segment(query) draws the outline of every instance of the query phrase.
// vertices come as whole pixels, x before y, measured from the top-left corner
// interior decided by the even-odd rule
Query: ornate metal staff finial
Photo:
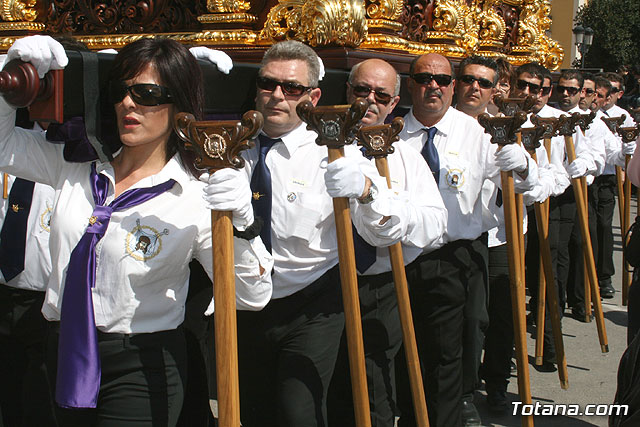
[[[616,130],[621,137],[624,143],[629,143],[635,141],[640,133],[640,125],[636,125],[635,127],[620,127]]]
[[[557,119],[559,120],[558,125],[558,134],[564,136],[572,136],[575,132],[575,128],[578,124],[581,119],[581,114],[576,112],[569,115],[562,115]]]
[[[302,120],[307,123],[307,128],[314,131],[318,134],[316,141],[317,145],[325,145],[329,148],[340,148],[345,145],[353,143],[357,129],[360,125],[360,120],[365,116],[369,104],[364,98],[357,98],[353,104],[314,107],[310,101],[304,101],[297,105],[297,113]]]
[[[601,118],[603,121],[607,126],[612,133],[617,134],[617,130],[624,122],[626,118],[626,114],[625,116],[624,114],[618,117],[608,117],[602,116]]]
[[[558,135],[559,119],[554,117],[545,118],[535,115],[531,116],[531,122],[535,125],[544,127],[545,130],[542,136],[543,139],[549,139]]]
[[[514,116],[515,113],[519,111],[523,111],[527,113],[532,109],[535,104],[536,100],[535,96],[529,96],[522,98],[506,98],[501,94],[496,94],[493,98],[494,103],[501,113],[505,116]]]
[[[359,129],[357,135],[358,145],[365,147],[365,156],[374,158],[385,157],[394,152],[394,148],[391,144],[399,139],[398,135],[402,130],[404,126],[404,122],[402,118],[396,117],[391,123],[374,126],[364,126]]]
[[[254,147],[252,140],[262,127],[263,121],[262,114],[251,109],[243,115],[241,121],[196,121],[193,115],[186,113],[177,113],[174,119],[174,128],[179,137],[185,142],[185,147],[196,154],[195,164],[198,169],[205,169],[210,172],[229,167],[240,168],[244,167],[244,160],[240,155],[240,151]]]
[[[516,134],[522,124],[526,122],[527,118],[527,114],[523,111],[517,111],[513,116],[493,117],[486,113],[480,114],[477,119],[479,123],[485,130],[485,132],[491,135],[491,142],[502,146],[503,145],[511,144],[516,142]]]
[[[586,114],[579,114],[579,118],[576,125],[580,126],[581,130],[584,132],[586,132],[595,117],[596,113],[592,111]]]
[[[523,128],[520,129],[521,136],[521,140],[522,144],[528,152],[533,153],[540,145],[540,140],[546,132],[546,128],[543,126],[538,126],[533,127]]]

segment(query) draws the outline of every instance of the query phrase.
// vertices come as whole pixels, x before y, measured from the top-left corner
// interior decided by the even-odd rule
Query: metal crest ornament
[[[489,114],[485,113],[480,114],[477,119],[479,123],[485,130],[485,132],[491,135],[491,142],[500,145],[504,145],[516,143],[517,137],[516,135],[521,125],[525,123],[527,119],[527,114],[522,111],[518,111],[512,116],[491,117]]]
[[[545,126],[536,126],[532,127],[522,128],[520,130],[522,144],[529,153],[533,153],[540,145],[540,140],[546,131]]]
[[[593,121],[595,117],[596,113],[592,111],[586,114],[579,114],[579,118],[577,122],[577,124],[581,129],[584,134],[589,127]]]
[[[501,113],[505,116],[513,116],[516,112],[521,111],[528,112],[532,109],[536,102],[536,98],[532,96],[528,96],[523,98],[506,98],[500,94],[496,94],[493,98],[493,102]]]
[[[240,151],[254,147],[252,140],[262,127],[263,121],[262,113],[251,110],[244,114],[240,121],[196,121],[193,115],[186,113],[177,113],[174,119],[174,129],[177,134],[185,143],[186,148],[195,154],[195,166],[199,169],[204,169],[210,172],[229,167],[240,168],[244,167],[244,160],[240,155]]]
[[[622,114],[624,115],[622,115],[618,117],[608,117],[602,116],[601,118],[602,120],[607,126],[612,133],[617,134],[617,129],[623,124],[626,119],[626,115]]]
[[[559,120],[558,127],[558,134],[564,136],[572,136],[575,132],[575,128],[578,124],[581,119],[581,114],[576,112],[569,115],[562,114],[558,119]]]
[[[640,125],[636,125],[635,127],[619,127],[617,131],[621,137],[624,143],[629,143],[635,141],[640,133]]]
[[[391,145],[399,139],[399,134],[402,130],[404,126],[404,120],[400,117],[396,117],[391,123],[373,126],[363,126],[358,130],[357,137],[358,145],[365,148],[364,155],[368,157],[386,157],[394,152],[394,147]]]
[[[542,136],[543,139],[549,139],[554,137],[558,135],[559,122],[558,118],[552,117],[544,118],[537,115],[531,115],[531,121],[534,125],[538,126],[542,126],[544,128],[544,132]]]
[[[640,107],[637,108],[629,110],[630,114],[632,118],[636,124],[640,124]]]
[[[297,105],[297,114],[307,125],[307,129],[315,131],[318,135],[316,142],[319,145],[325,145],[329,148],[340,148],[345,145],[350,144],[354,141],[357,129],[362,118],[366,113],[369,103],[362,98],[357,98],[353,104],[314,107],[310,101],[303,101]]]

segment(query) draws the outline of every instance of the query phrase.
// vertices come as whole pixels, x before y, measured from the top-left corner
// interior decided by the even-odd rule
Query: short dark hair
[[[580,87],[581,88],[583,87],[584,83],[584,78],[581,72],[580,72],[576,70],[565,70],[561,72],[559,79],[568,80],[576,79],[577,80]]]
[[[610,80],[601,75],[599,75],[594,78],[594,82],[596,86],[596,88],[605,88],[606,90],[606,95],[609,96],[613,87],[611,84]]]
[[[582,72],[583,80],[589,80],[595,82],[595,79],[596,75],[590,72]]]
[[[544,74],[541,69],[542,67],[538,63],[530,62],[522,65],[517,68],[515,74],[516,78],[521,76],[522,74],[527,73],[539,79],[542,83],[544,79]]]
[[[498,66],[496,62],[493,58],[476,55],[472,55],[462,60],[458,68],[459,74],[463,74],[465,68],[470,65],[479,65],[493,70],[494,74],[493,85],[497,84],[499,77]]]
[[[620,74],[613,72],[605,72],[601,74],[604,78],[608,79],[611,82],[616,82],[620,84],[620,88],[624,91],[624,79]]]
[[[203,116],[204,102],[204,90],[202,72],[194,57],[185,46],[176,41],[161,37],[154,38],[142,38],[123,47],[117,55],[113,63],[109,76],[109,81],[122,81],[131,79],[143,72],[149,65],[153,64],[160,79],[161,84],[169,89],[172,96],[176,112],[185,112],[193,114],[197,120],[201,120]],[[193,156],[184,149],[184,145],[173,131],[166,146],[167,156],[167,161],[179,151],[185,166],[196,174],[193,164]]]
[[[308,73],[308,85],[315,88],[318,87],[320,71],[320,60],[316,52],[309,46],[297,40],[287,40],[273,44],[265,53],[262,59],[261,68],[271,61],[286,60],[299,60],[307,63]]]
[[[425,55],[416,55],[410,64],[409,75],[413,75],[415,69],[415,65],[420,58]],[[449,64],[452,78],[455,79],[455,70],[451,61],[448,57],[443,56],[447,61]]]

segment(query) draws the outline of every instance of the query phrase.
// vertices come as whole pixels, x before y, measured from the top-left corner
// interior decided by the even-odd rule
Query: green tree
[[[592,45],[585,58],[585,68],[602,68],[608,71],[615,71],[621,65],[640,65],[640,0],[591,0],[586,4],[580,7],[574,19],[575,23],[590,27],[594,30],[594,35]]]

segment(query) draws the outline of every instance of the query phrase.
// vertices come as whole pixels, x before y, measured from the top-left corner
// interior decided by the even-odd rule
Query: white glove
[[[324,78],[325,74],[325,69],[324,64],[321,58],[318,55],[319,69],[319,79],[317,80],[321,81]]]
[[[567,167],[567,171],[571,178],[577,178],[581,177],[585,175],[587,171],[587,165],[585,160],[577,158]]]
[[[207,60],[216,65],[219,71],[223,72],[224,74],[228,74],[233,67],[233,63],[231,58],[225,53],[219,50],[212,49],[202,46],[194,47],[188,49],[191,53],[196,59],[200,59]]]
[[[65,51],[62,45],[51,37],[42,35],[35,35],[26,37],[16,40],[7,52],[7,62],[16,59],[20,59],[25,62],[29,62],[34,65],[41,79],[49,70],[62,69],[67,65],[68,61]]]
[[[232,223],[238,230],[243,231],[254,222],[253,208],[251,201],[252,194],[250,188],[249,182],[244,171],[231,168],[226,168],[217,171],[210,175],[206,173],[200,176],[200,180],[208,184],[204,188],[204,198],[209,209],[220,211],[231,211],[233,215]]]
[[[628,143],[623,143],[622,146],[622,150],[621,150],[624,155],[633,155],[635,151],[636,147],[636,143],[634,142],[630,142]]]
[[[523,148],[517,144],[509,144],[502,147],[501,149],[496,151],[495,156],[496,165],[503,171],[510,171],[514,170],[517,172],[522,172],[526,170],[528,163],[526,155]]]
[[[113,54],[117,54],[118,52],[118,51],[112,48],[106,48],[108,49],[103,49],[96,52],[98,53]]]
[[[364,191],[366,183],[365,175],[363,174],[357,161],[353,158],[347,157],[342,157],[328,164],[324,177],[327,191],[331,197],[335,198],[340,197],[353,198],[357,198],[361,197]]]

